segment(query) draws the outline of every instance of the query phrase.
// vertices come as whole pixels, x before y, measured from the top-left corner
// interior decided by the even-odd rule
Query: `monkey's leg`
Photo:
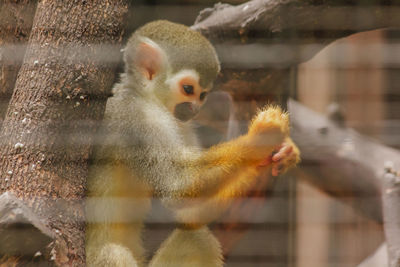
[[[223,262],[222,251],[219,243],[209,229],[205,226],[198,229],[193,230],[175,229],[169,237],[165,240],[152,259],[148,267],[188,267],[186,266],[195,267],[223,267]]]
[[[142,223],[98,223],[96,224],[89,224],[87,228],[87,242],[86,246],[87,260],[87,266],[105,267],[108,266],[112,267],[127,266],[144,266],[144,251],[141,238]]]
[[[87,266],[107,266],[114,267],[125,266],[143,266],[144,258],[144,250],[142,246],[141,233],[143,226],[143,219],[151,205],[147,187],[130,174],[124,166],[105,166],[101,165],[93,168],[90,178],[89,189],[90,190],[86,210],[88,222],[86,246],[87,252]]]
[[[141,266],[136,260],[133,256],[130,250],[126,247],[117,243],[113,243],[105,243],[104,245],[91,247],[89,244],[86,249],[87,257],[86,262],[88,267],[136,267]]]

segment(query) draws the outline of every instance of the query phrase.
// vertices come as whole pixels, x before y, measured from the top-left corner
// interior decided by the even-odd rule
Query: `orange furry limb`
[[[249,126],[249,133],[234,140],[211,147],[209,150],[202,152],[198,158],[191,158],[184,162],[185,166],[191,168],[192,177],[191,185],[181,188],[179,197],[192,198],[202,198],[211,196],[219,192],[237,192],[229,185],[232,183],[240,185],[247,182],[248,178],[242,179],[237,177],[243,177],[242,173],[251,172],[256,172],[255,168],[261,164],[265,159],[271,155],[275,148],[281,144],[289,134],[289,127],[288,114],[284,112],[277,106],[267,106],[258,113]],[[227,193],[220,193],[223,195]]]

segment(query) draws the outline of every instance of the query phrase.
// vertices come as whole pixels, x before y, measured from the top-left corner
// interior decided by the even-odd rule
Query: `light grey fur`
[[[88,266],[104,267],[133,266],[145,266],[146,256],[142,245],[141,234],[144,219],[150,207],[151,197],[157,197],[175,213],[177,222],[184,225],[186,230],[178,229],[164,242],[151,264],[153,266],[199,266],[218,267],[222,266],[222,257],[219,243],[204,225],[211,221],[230,204],[230,197],[219,197],[218,192],[224,188],[236,193],[247,188],[248,181],[255,177],[256,170],[248,162],[261,161],[271,154],[275,146],[283,142],[286,133],[287,121],[283,119],[264,123],[265,111],[258,114],[259,126],[255,127],[255,134],[220,144],[206,151],[201,150],[190,122],[179,122],[167,107],[171,90],[166,82],[170,75],[180,70],[194,70],[200,74],[200,84],[209,85],[216,76],[219,69],[219,63],[212,45],[202,36],[181,25],[176,25],[169,22],[160,21],[143,26],[132,38],[125,51],[126,73],[121,76],[121,82],[113,87],[114,96],[108,100],[103,124],[99,131],[94,151],[94,161],[90,171],[88,182],[89,196],[87,203],[87,216],[88,220],[86,249]],[[173,42],[173,57],[160,56],[163,61],[155,69],[160,71],[153,77],[140,74],[140,68],[135,65],[135,58],[138,40],[146,40],[146,38],[157,38],[162,42]],[[185,65],[186,55],[179,57],[180,46],[190,58],[189,67]],[[165,55],[165,51],[157,45],[153,49]],[[276,116],[282,118],[280,111],[276,110]],[[265,138],[267,134],[272,134],[272,138]],[[144,33],[144,39],[137,33]],[[154,45],[152,40],[146,45]],[[197,47],[193,53],[191,46]],[[188,265],[183,259],[190,261]]]

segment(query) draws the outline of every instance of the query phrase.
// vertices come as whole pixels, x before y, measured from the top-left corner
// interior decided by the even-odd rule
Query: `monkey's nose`
[[[184,102],[175,106],[174,115],[177,118],[182,121],[186,121],[191,119],[192,118],[198,113],[199,109],[200,108],[196,106],[191,102]]]

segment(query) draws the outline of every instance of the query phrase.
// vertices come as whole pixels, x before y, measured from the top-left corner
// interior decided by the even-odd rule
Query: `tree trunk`
[[[14,92],[0,134],[0,177],[4,177],[0,182],[1,192],[9,192],[16,196],[56,235],[55,241],[50,245],[51,257],[57,265],[84,266],[84,208],[83,203],[91,141],[97,123],[102,117],[107,96],[114,81],[114,69],[120,58],[118,46],[121,40],[124,17],[128,9],[128,1],[124,0],[67,1],[59,0],[42,0],[38,4],[26,54],[17,79]]]
[[[0,129],[14,87],[17,74],[21,64],[29,36],[31,30],[34,12],[36,5],[35,1],[27,0],[18,1],[8,0],[0,0]]]

